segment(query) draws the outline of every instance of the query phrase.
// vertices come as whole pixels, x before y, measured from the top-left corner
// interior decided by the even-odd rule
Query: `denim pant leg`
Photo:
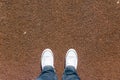
[[[38,78],[35,80],[57,80],[57,76],[53,67],[49,66],[45,66],[42,71],[42,72]]]
[[[69,66],[67,67],[66,67],[64,72],[63,75],[62,80],[80,80],[80,79],[74,67],[70,66]]]

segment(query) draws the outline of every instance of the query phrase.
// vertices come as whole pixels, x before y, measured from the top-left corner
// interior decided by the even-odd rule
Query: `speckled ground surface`
[[[120,0],[0,0],[0,80],[34,80],[38,76],[41,71],[40,66],[40,58],[42,51],[46,48],[50,48],[53,50],[55,57],[55,65],[58,76],[60,80],[64,69],[64,58],[66,51],[70,48],[74,48],[77,50],[79,57],[78,73],[82,80],[120,80]]]

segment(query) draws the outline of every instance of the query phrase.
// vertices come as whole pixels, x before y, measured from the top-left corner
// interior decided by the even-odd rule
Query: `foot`
[[[76,69],[77,69],[78,59],[77,53],[74,49],[70,49],[67,51],[66,58],[66,68],[68,66],[72,66]]]
[[[54,67],[54,63],[53,52],[52,53],[51,49],[45,49],[42,54],[41,59],[42,70],[45,66],[50,66]]]

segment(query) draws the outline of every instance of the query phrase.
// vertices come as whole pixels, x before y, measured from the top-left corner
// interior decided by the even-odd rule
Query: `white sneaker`
[[[41,59],[42,70],[45,66],[50,66],[54,67],[54,60],[53,53],[51,49],[45,49],[42,54]]]
[[[72,66],[76,69],[77,69],[78,59],[77,53],[74,49],[70,49],[67,51],[66,58],[66,68],[68,66]]]

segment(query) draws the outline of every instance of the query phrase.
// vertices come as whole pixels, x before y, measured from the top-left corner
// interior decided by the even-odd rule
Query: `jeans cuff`
[[[72,66],[68,66],[66,67],[64,72],[75,73],[77,73],[75,68]]]
[[[55,69],[51,66],[46,66],[42,69],[42,73],[44,71],[52,70],[50,71],[55,71]]]

